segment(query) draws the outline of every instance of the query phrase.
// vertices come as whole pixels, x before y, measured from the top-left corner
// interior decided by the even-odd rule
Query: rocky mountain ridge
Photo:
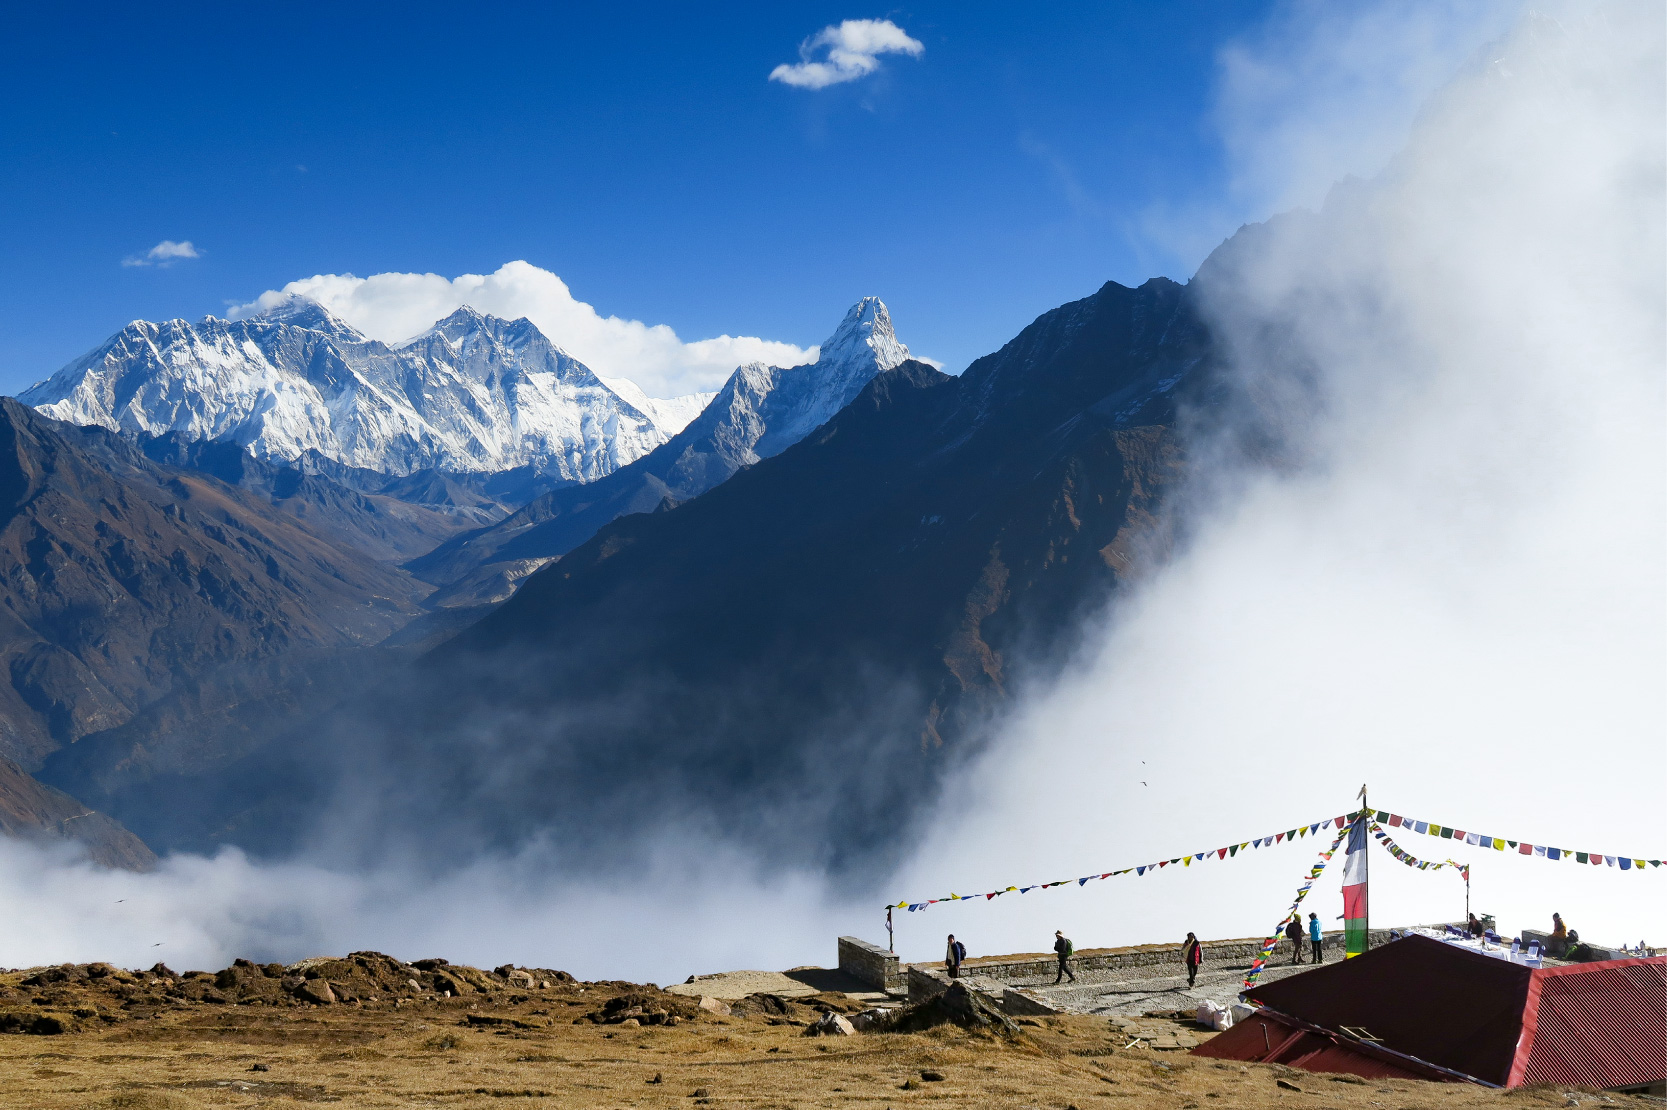
[[[751,364],[738,368],[703,411],[674,437],[644,457],[583,487],[562,487],[538,497],[502,521],[459,536],[407,565],[414,573],[443,587],[435,601],[441,605],[475,606],[502,601],[529,574],[587,540],[609,521],[632,513],[651,512],[696,498],[739,472],[792,446],[847,406],[876,375],[899,366],[909,358],[908,348],[897,339],[888,309],[878,297],[866,297],[852,306],[812,363],[790,369]]]
[[[351,697],[274,723],[257,741],[216,754],[162,744],[78,744],[53,755],[43,779],[121,818],[156,847],[208,850],[229,840],[259,854],[281,855],[320,835],[347,857],[434,843],[451,850],[508,850],[532,837],[553,837],[579,860],[630,850],[631,839],[681,815],[802,864],[863,867],[907,841],[906,816],[970,751],[1028,674],[1054,666],[1070,652],[1081,621],[1166,548],[1158,506],[1186,469],[1174,426],[1178,392],[1206,375],[1213,348],[1188,288],[1158,278],[1134,290],[1115,285],[1048,313],[956,379],[912,360],[874,374],[854,400],[796,444],[732,470],[697,497],[613,518],[416,666],[354,683]],[[750,435],[753,455],[764,433],[743,419],[725,425]],[[191,812],[156,802],[179,794],[202,800]],[[730,394],[743,396],[750,375],[738,372]]]
[[[488,474],[527,466],[557,482],[591,482],[649,451],[677,432],[700,398],[634,405],[523,319],[507,321],[463,307],[408,342],[393,346],[367,338],[314,302],[296,296],[255,317],[237,320],[133,322],[99,347],[23,393],[19,399],[58,420],[156,436],[173,433],[192,440],[230,440],[262,459],[293,462],[311,454],[348,466],[398,477],[425,470]]]

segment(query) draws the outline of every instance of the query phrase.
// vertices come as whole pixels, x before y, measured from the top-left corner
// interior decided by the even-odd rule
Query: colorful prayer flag
[[[1366,816],[1363,812],[1353,823],[1349,832],[1342,884],[1344,907],[1346,953],[1345,958],[1352,958],[1366,951],[1368,926],[1367,873],[1367,831]]]

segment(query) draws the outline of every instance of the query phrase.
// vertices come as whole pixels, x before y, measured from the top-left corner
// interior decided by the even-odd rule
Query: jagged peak
[[[358,342],[366,341],[364,335],[331,312],[319,302],[301,294],[283,294],[268,300],[265,296],[258,302],[260,309],[253,315],[254,319],[275,323],[279,323],[332,335]],[[221,322],[215,316],[204,317],[204,324]]]
[[[395,345],[399,347],[408,347],[437,335],[456,345],[472,334],[484,334],[498,341],[515,345],[537,337],[549,344],[550,340],[525,316],[510,320],[486,313],[464,304],[417,336]],[[556,347],[561,354],[567,354]]]
[[[854,360],[873,360],[880,370],[892,369],[910,357],[908,348],[897,340],[887,306],[876,296],[867,296],[855,303],[848,311],[833,335],[819,347],[817,364],[848,363]]]

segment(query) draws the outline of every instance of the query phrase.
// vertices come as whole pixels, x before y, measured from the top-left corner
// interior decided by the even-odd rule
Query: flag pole
[[[1361,949],[1362,953],[1369,948],[1370,929],[1369,918],[1369,898],[1363,899],[1364,907],[1362,927]],[[1361,811],[1360,820],[1364,834],[1371,812],[1367,796],[1367,785],[1363,783],[1360,793]],[[1361,875],[1363,884],[1368,879],[1370,852],[1363,852]]]

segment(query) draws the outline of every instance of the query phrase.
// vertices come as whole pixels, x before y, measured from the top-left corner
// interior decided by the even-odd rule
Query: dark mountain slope
[[[422,690],[387,754],[403,771],[384,796],[415,813],[440,781],[449,804],[425,823],[463,822],[496,841],[512,841],[552,822],[583,837],[632,799],[653,799],[659,813],[687,805],[754,832],[788,817],[828,855],[872,850],[872,837],[825,839],[833,827],[892,829],[948,764],[938,747],[970,738],[1009,692],[1022,663],[1063,649],[1081,611],[1102,601],[1134,559],[1158,501],[1181,467],[1171,431],[1173,387],[1206,355],[1207,340],[1182,287],[1159,278],[1134,291],[1111,283],[1091,297],[1050,312],[956,380],[912,362],[877,377],[850,406],[799,444],[672,511],[623,517],[527,582],[512,600],[430,656],[420,668]]]
[[[69,795],[39,783],[11,761],[0,757],[0,834],[40,843],[67,840],[78,843],[90,859],[104,866],[137,871],[151,870],[157,858],[139,838],[104,814],[91,810]]]
[[[1172,425],[1177,383],[1197,376],[1210,346],[1183,287],[1158,279],[1134,290],[1115,285],[1043,316],[1005,347],[952,379],[914,361],[875,376],[853,402],[797,444],[745,468],[710,492],[665,511],[623,516],[528,581],[512,600],[417,663],[376,683],[356,672],[296,703],[294,715],[196,754],[193,739],[123,746],[121,728],[56,755],[47,780],[116,815],[159,848],[237,843],[262,854],[308,845],[381,859],[389,852],[433,852],[436,863],[540,838],[598,866],[645,834],[679,820],[745,837],[798,863],[855,864],[904,847],[910,819],[1029,673],[1069,651],[1082,614],[1102,603],[1155,543],[1154,511],[1183,468]]]
[[[534,499],[503,521],[457,537],[406,567],[441,588],[430,602],[441,607],[479,606],[505,600],[523,578],[587,540],[609,522],[623,515],[656,511],[692,499],[728,480],[733,474],[795,444],[853,400],[877,372],[897,366],[908,357],[907,348],[897,341],[886,306],[871,296],[853,306],[811,364],[784,369],[755,363],[739,367],[707,406],[679,434],[635,462],[584,486],[555,489]]]
[[[400,563],[422,555],[476,523],[472,517],[461,515],[449,505],[432,507],[416,501],[432,488],[449,484],[433,471],[392,481],[378,474],[381,483],[413,494],[415,499],[361,490],[304,467],[258,459],[238,444],[224,440],[190,440],[176,433],[155,437],[140,434],[134,438],[147,458],[164,465],[204,472],[228,484],[257,494],[314,530],[379,562]]]
[[[263,499],[196,472],[163,466],[146,458],[132,441],[111,432],[53,421],[9,398],[0,398],[0,665],[9,681],[0,685],[0,754],[33,768],[53,749],[126,722],[138,709],[173,689],[183,675],[199,675],[219,666],[276,657],[298,648],[333,649],[375,643],[414,616],[423,588],[409,576],[319,534]]]

